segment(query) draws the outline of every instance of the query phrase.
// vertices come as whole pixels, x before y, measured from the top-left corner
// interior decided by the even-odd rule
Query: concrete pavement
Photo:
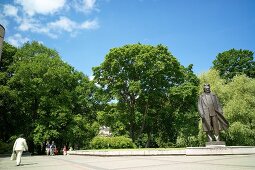
[[[26,156],[22,158],[21,166],[16,167],[15,161],[11,161],[9,157],[0,157],[0,170],[15,170],[19,169],[30,170],[167,170],[171,169],[186,170],[241,170],[250,170],[255,169],[255,155],[236,155],[214,156],[114,156],[110,157],[104,156],[88,156],[68,155],[66,156],[59,155],[55,156]]]

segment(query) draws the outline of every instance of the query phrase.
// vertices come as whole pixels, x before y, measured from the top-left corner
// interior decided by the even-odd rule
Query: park
[[[80,14],[77,6],[81,1],[71,3],[64,1],[59,1],[57,5],[69,5],[64,8],[60,6],[42,12],[41,6],[35,3],[36,8],[30,8],[25,1],[18,1],[10,4],[6,2],[0,7],[3,11],[0,17],[0,79],[0,169],[51,169],[55,168],[68,169],[254,169],[255,147],[255,71],[254,48],[244,40],[239,42],[246,45],[236,45],[219,43],[214,51],[210,51],[213,45],[202,45],[197,41],[192,42],[189,46],[200,45],[202,51],[208,51],[208,56],[200,57],[199,62],[185,44],[188,38],[182,41],[181,52],[177,55],[175,45],[178,41],[163,41],[168,34],[161,35],[163,29],[156,34],[161,36],[161,41],[150,41],[143,37],[144,41],[125,41],[102,47],[103,39],[93,44],[96,38],[94,31],[100,33],[99,20],[93,19],[82,22],[78,20],[71,20],[65,16],[60,16],[60,11],[69,13],[68,9],[77,10],[75,15]],[[72,62],[77,55],[81,57],[79,53],[84,55],[82,66],[87,69],[91,66],[89,75],[74,66]],[[85,0],[84,4],[90,3],[92,10],[85,14],[86,18],[90,12],[100,13],[94,5],[108,6],[106,2],[90,1]],[[33,39],[24,38],[24,41],[19,42],[20,34],[10,34],[16,31],[30,31]],[[94,65],[90,63],[88,55],[84,50],[93,51],[98,55],[103,56],[101,61],[93,58]],[[68,31],[73,39],[65,41],[57,39]],[[54,40],[55,46],[45,38],[33,34],[45,34]],[[50,21],[41,29],[42,22],[47,20],[46,16],[55,18],[55,22]],[[72,40],[75,45],[70,48],[59,45],[64,43],[69,45]],[[90,33],[83,37],[83,32],[91,28]],[[198,72],[194,70],[198,67],[208,69]],[[191,58],[180,56],[190,52]],[[165,2],[161,2],[159,9],[164,9]],[[148,5],[142,1],[130,3]],[[88,37],[89,41],[81,41],[84,37]],[[169,10],[164,11],[170,16]],[[84,47],[80,42],[87,43]],[[87,10],[87,6],[80,9]],[[10,27],[10,23],[17,26]],[[67,58],[67,54],[74,59]],[[171,31],[172,26],[167,25]],[[195,53],[199,55],[200,49]],[[142,32],[146,32],[142,26]]]
[[[215,61],[215,68],[198,77],[191,71],[192,65],[187,68],[180,65],[174,56],[163,45],[153,46],[139,44],[129,45],[118,48],[111,49],[104,62],[98,67],[93,68],[95,77],[91,80],[68,65],[62,62],[56,51],[36,42],[26,43],[22,48],[18,49],[5,42],[3,46],[1,73],[9,72],[10,77],[6,77],[2,80],[7,91],[1,91],[1,95],[10,95],[6,98],[1,98],[3,103],[10,102],[14,104],[3,107],[2,121],[1,141],[10,141],[0,145],[7,146],[1,150],[9,154],[15,138],[15,134],[24,133],[28,143],[28,150],[32,155],[30,159],[26,155],[22,161],[26,162],[23,167],[38,166],[41,159],[52,159],[56,162],[68,159],[67,164],[77,164],[71,160],[78,155],[84,155],[78,158],[85,161],[90,156],[94,159],[112,159],[116,156],[130,160],[130,165],[134,161],[132,157],[140,156],[146,165],[154,158],[159,160],[169,158],[179,159],[178,155],[189,157],[188,159],[195,160],[206,154],[208,159],[213,159],[221,156],[232,155],[229,159],[243,158],[248,160],[254,158],[254,97],[255,92],[254,73],[250,70],[243,70],[242,65],[234,73],[222,74],[222,66],[221,59],[237,53],[254,69],[253,53],[247,50],[231,50],[218,55]],[[213,135],[207,139],[206,134],[202,129],[202,125],[197,110],[198,93],[201,93],[201,87],[208,81],[223,103],[224,114],[229,122],[225,122],[226,129],[222,132],[221,137],[224,145],[217,143],[219,136],[215,136],[216,143],[205,146],[207,141],[212,142]],[[68,157],[43,157],[37,156],[45,153],[45,144],[46,140],[55,140],[60,154],[63,146],[74,147],[74,151],[67,151]],[[144,151],[120,151],[116,152],[95,150],[90,152],[89,149],[148,148],[181,148],[186,147],[194,150],[185,150],[185,155],[179,150],[177,154],[160,150]],[[4,166],[11,163],[9,157],[1,158]],[[106,132],[99,130],[102,125],[110,126]],[[84,165],[85,168],[98,169],[96,165]],[[236,111],[245,108],[245,117]],[[238,105],[232,105],[241,95],[243,100],[238,101]],[[243,168],[251,168],[255,165],[249,160],[249,165]],[[146,57],[149,51],[151,56],[159,56],[153,59]],[[240,146],[237,151],[229,146]],[[205,152],[195,150],[197,148],[204,148]],[[159,169],[163,168],[161,164],[155,164]],[[16,114],[9,114],[12,109]],[[108,103],[113,99],[119,101]],[[109,156],[109,158],[103,158],[99,156]],[[217,108],[217,113],[222,108]],[[124,54],[119,57],[118,53]],[[248,52],[249,58],[245,57]],[[170,76],[168,75],[177,75],[177,77]],[[10,73],[11,69],[15,73]],[[19,126],[23,128],[14,128]]]
[[[31,153],[44,154],[46,141],[54,141],[59,151],[66,145],[75,149],[140,148],[196,147],[205,145],[207,137],[202,127],[200,116],[197,109],[198,95],[202,93],[204,83],[210,83],[212,91],[218,96],[224,111],[224,116],[229,123],[227,130],[222,131],[220,138],[229,146],[254,146],[254,89],[255,89],[253,52],[246,50],[238,50],[232,49],[218,55],[214,62],[214,68],[199,77],[193,73],[191,65],[186,68],[179,63],[163,45],[154,46],[139,44],[128,45],[111,49],[104,62],[99,66],[94,68],[94,79],[90,81],[88,77],[62,61],[57,52],[37,42],[27,43],[21,48],[16,48],[4,42],[1,65],[2,82],[1,89],[1,130],[1,141],[7,150],[11,148],[18,135],[22,133],[26,138]],[[111,127],[111,137],[103,137],[98,135],[101,126]],[[232,63],[220,63],[229,57],[235,56]],[[234,67],[230,64],[241,64],[232,71],[229,71],[227,75],[225,70]]]

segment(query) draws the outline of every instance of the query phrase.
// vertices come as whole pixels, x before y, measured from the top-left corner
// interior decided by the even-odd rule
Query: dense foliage
[[[0,114],[0,139],[4,141],[8,141],[10,137],[11,134],[15,134],[15,128],[9,125],[14,124],[14,120],[17,118],[14,113],[15,113],[16,108],[15,107],[15,98],[17,94],[13,92],[8,84],[8,80],[10,79],[12,73],[8,70],[9,66],[13,63],[13,57],[15,54],[17,50],[18,49],[14,47],[9,44],[4,42],[3,46],[2,59],[0,63]]]
[[[226,80],[220,78],[219,72],[216,70],[210,70],[210,71],[200,76],[201,82],[201,91],[202,89],[202,84],[206,82],[211,84],[212,90],[219,96],[221,103],[223,107],[224,114],[229,122],[230,124],[229,130],[222,134],[222,136],[228,145],[241,145],[255,146],[255,79],[250,78],[245,75],[236,76],[232,79],[226,83]]]
[[[10,138],[14,134],[24,133],[27,137],[30,144],[30,149],[33,150],[35,144],[37,152],[41,152],[41,144],[47,140],[54,140],[58,144],[71,144],[82,145],[89,144],[89,141],[94,135],[93,129],[90,128],[95,118],[92,113],[95,108],[93,103],[93,95],[92,91],[96,87],[89,81],[88,77],[79,72],[75,71],[73,67],[63,62],[57,52],[42,45],[36,42],[27,43],[14,53],[7,53],[12,55],[5,55],[6,48],[10,52],[12,48],[8,46],[4,49],[2,58],[10,58],[14,60],[7,68],[2,70],[1,74],[6,75],[1,77],[1,81],[5,81],[5,86],[1,84],[1,93],[4,97],[1,106],[6,109],[1,109],[1,117],[4,121],[1,129],[4,129],[2,139],[4,140]],[[86,138],[87,142],[83,143]]]
[[[93,138],[90,144],[90,147],[93,149],[113,149],[130,148],[134,148],[136,147],[134,143],[133,143],[131,139],[124,136],[110,137],[106,137],[98,136],[94,138]]]
[[[89,80],[87,76],[77,71],[67,63],[63,61],[57,52],[37,42],[25,43],[21,48],[14,47],[7,43],[4,44],[0,69],[0,143],[1,152],[11,150],[12,143],[20,133],[25,134],[29,144],[29,151],[35,153],[44,153],[44,142],[54,140],[59,149],[65,145],[71,146],[75,148],[122,148],[145,147],[180,147],[204,145],[206,138],[201,129],[201,123],[197,110],[197,98],[202,89],[203,83],[210,83],[213,92],[217,94],[223,106],[224,113],[230,124],[230,128],[221,134],[222,139],[226,141],[228,145],[255,145],[255,90],[253,52],[246,50],[229,50],[218,55],[214,61],[214,68],[198,77],[192,72],[192,64],[184,68],[165,46],[161,45],[156,46],[136,44],[110,49],[101,65],[93,68],[94,80]],[[112,137],[98,137],[99,127],[104,125],[111,127]]]
[[[220,53],[216,56],[216,58],[213,62],[213,68],[219,71],[220,76],[224,79],[229,80],[231,80],[235,75],[239,75],[244,74],[248,76],[248,77],[255,78],[255,63],[253,55],[254,54],[253,52],[248,50],[244,50],[240,49],[241,50],[232,49],[231,50]]]
[[[128,45],[118,48],[113,48],[106,56],[105,60],[100,66],[93,68],[94,74],[94,80],[101,88],[109,98],[109,101],[113,100],[118,102],[115,106],[110,108],[106,107],[104,111],[99,114],[99,116],[106,115],[113,118],[106,122],[108,126],[114,126],[114,122],[118,122],[120,128],[139,146],[148,147],[162,147],[174,145],[179,135],[195,134],[198,124],[196,112],[196,99],[198,80],[191,70],[192,66],[186,68],[180,65],[176,58],[170,53],[166,47],[162,45],[154,46],[138,44]],[[186,124],[191,121],[195,123],[191,127]]]

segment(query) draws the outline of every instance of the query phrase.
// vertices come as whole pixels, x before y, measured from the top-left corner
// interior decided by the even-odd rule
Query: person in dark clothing
[[[55,155],[56,146],[53,140],[52,143],[50,146],[50,155],[53,156]]]
[[[50,154],[50,146],[51,146],[48,140],[46,143],[46,155],[49,156]]]

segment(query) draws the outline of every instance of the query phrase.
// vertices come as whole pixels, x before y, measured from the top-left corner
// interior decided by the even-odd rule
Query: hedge
[[[113,137],[108,137],[96,136],[95,139],[94,137],[90,143],[90,147],[93,149],[112,149],[129,148],[134,148],[136,147],[134,143],[133,143],[131,139],[123,136]]]

